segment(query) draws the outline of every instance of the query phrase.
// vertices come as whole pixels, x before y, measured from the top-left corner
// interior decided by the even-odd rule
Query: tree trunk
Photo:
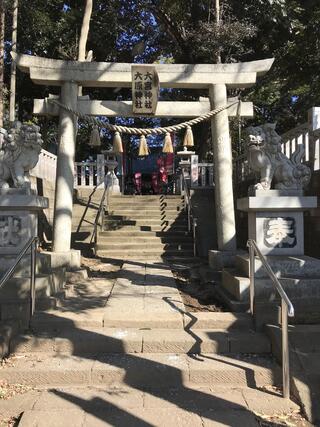
[[[4,117],[4,38],[5,18],[5,11],[4,0],[0,0],[0,127],[3,127]]]
[[[86,4],[81,30],[79,45],[79,49],[78,60],[81,61],[85,61],[86,59],[86,47],[88,36],[93,5],[93,0],[86,0]]]
[[[218,29],[221,24],[220,7],[220,0],[215,0],[215,7],[216,23]],[[217,63],[221,63],[221,53],[220,49],[219,49],[216,56],[216,61]]]
[[[78,61],[86,61],[86,47],[87,43],[90,24],[91,15],[92,15],[93,4],[93,0],[86,0],[86,2],[81,31],[79,44]],[[82,94],[82,87],[79,87],[79,90],[78,95],[81,96]]]
[[[15,120],[15,113],[16,91],[16,64],[12,59],[11,68],[11,74],[10,95],[10,99],[9,120],[12,124]],[[12,52],[17,52],[17,36],[18,14],[18,0],[14,0],[13,5],[13,14],[12,37]]]

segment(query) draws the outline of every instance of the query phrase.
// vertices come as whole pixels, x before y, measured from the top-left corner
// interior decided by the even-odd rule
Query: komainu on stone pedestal
[[[42,140],[39,127],[33,124],[23,124],[20,122],[15,122],[12,128],[8,131],[0,127],[0,189],[8,189],[11,185],[16,188],[27,189],[30,185],[28,174],[31,169],[35,167],[38,161],[42,143]]]
[[[248,156],[249,165],[252,170],[260,174],[260,181],[254,186],[253,190],[270,190],[274,180],[274,188],[280,190],[301,190],[309,184],[311,176],[310,168],[301,163],[304,154],[304,150],[303,146],[299,146],[290,159],[281,151],[281,138],[275,130],[276,124],[267,124],[255,127],[247,127],[246,132],[247,136]]]

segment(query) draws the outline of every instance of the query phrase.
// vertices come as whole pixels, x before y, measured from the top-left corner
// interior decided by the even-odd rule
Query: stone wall
[[[306,254],[315,257],[320,258],[320,207],[318,207],[305,214],[305,250]],[[318,198],[318,206],[320,206],[320,170],[313,173],[308,195],[316,195]]]

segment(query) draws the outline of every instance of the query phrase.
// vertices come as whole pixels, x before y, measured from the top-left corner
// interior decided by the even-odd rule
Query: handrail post
[[[30,287],[30,322],[35,310],[35,303],[36,291],[35,287],[36,267],[36,259],[37,243],[37,239],[35,239],[32,243],[30,247],[31,253],[31,263],[30,268],[31,266]]]
[[[252,243],[250,241],[248,242],[249,248],[249,268],[250,288],[250,311],[253,316],[254,314],[254,308],[255,288],[255,251]]]
[[[290,388],[289,365],[289,352],[288,329],[288,308],[284,300],[281,298],[281,317],[282,339],[282,360],[283,382],[283,397],[289,400],[290,396]]]
[[[197,255],[196,239],[196,235],[197,219],[195,218],[193,218],[193,251],[195,258]]]

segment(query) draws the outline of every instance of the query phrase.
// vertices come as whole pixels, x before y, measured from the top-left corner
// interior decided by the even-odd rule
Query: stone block
[[[42,255],[48,258],[48,263],[53,270],[61,268],[65,268],[68,270],[74,270],[76,271],[80,269],[81,265],[81,251],[72,249],[67,252],[51,252],[47,251],[42,253]]]
[[[304,229],[303,212],[282,211],[268,212],[249,212],[248,216],[249,226],[249,231],[248,235],[249,239],[254,239],[263,255],[304,255]]]
[[[240,250],[234,251],[226,251],[214,250],[210,250],[208,254],[208,257],[209,265],[212,269],[216,271],[220,271],[225,267],[233,267],[235,262],[235,257],[240,253],[245,252]]]
[[[38,232],[38,212],[48,207],[48,199],[46,198],[33,195],[14,194],[8,193],[10,194],[0,196],[0,254],[7,255],[17,255],[22,249],[31,237],[37,236]]]
[[[237,204],[238,210],[248,212],[249,238],[255,240],[262,254],[267,255],[304,255],[304,223],[303,212],[317,206],[317,197],[289,196],[276,196],[272,195],[260,196],[259,192],[259,196],[243,198],[238,200]]]
[[[284,277],[320,277],[320,260],[315,258],[303,255],[299,256],[283,256],[279,255],[277,256],[266,256],[266,258],[276,276],[279,277],[283,276]],[[238,255],[236,258],[236,266],[239,272],[248,278],[249,274],[249,258],[248,253],[244,255]],[[255,261],[255,278],[263,278],[268,277],[268,275],[260,260],[256,256]]]
[[[222,273],[222,287],[226,290],[239,301],[248,301],[249,299],[250,280],[246,277],[240,276],[235,270],[231,269],[224,269]]]

